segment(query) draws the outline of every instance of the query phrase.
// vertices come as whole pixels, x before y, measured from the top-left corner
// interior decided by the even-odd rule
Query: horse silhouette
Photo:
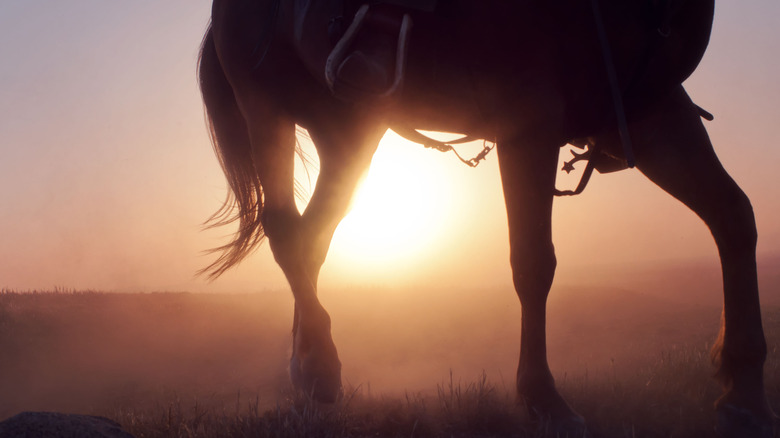
[[[317,298],[317,279],[336,227],[347,211],[353,192],[387,128],[458,132],[495,141],[507,212],[514,286],[522,304],[521,348],[517,376],[517,394],[529,411],[561,434],[585,434],[585,422],[558,393],[547,362],[545,326],[546,301],[557,265],[550,231],[559,149],[567,143],[590,145],[592,168],[636,165],[642,173],[701,217],[713,234],[722,263],[724,294],[723,322],[712,356],[725,391],[716,404],[718,432],[729,437],[772,436],[774,416],[764,393],[763,368],[767,349],[761,322],[755,255],[757,235],[751,202],[719,163],[700,117],[705,113],[691,101],[681,84],[695,69],[709,42],[714,0],[567,0],[552,2],[443,0],[437,13],[410,12],[414,25],[403,88],[384,101],[355,103],[333,97],[319,70],[329,49],[327,22],[310,31],[322,35],[322,60],[305,63],[294,42],[294,2],[277,0],[214,0],[210,26],[203,40],[199,63],[199,79],[214,147],[228,181],[231,196],[212,220],[216,225],[238,221],[238,230],[232,242],[220,248],[221,256],[205,270],[215,277],[240,261],[267,237],[275,259],[287,278],[295,299],[291,377],[294,385],[321,402],[335,401],[341,390],[341,365],[330,332],[330,317]],[[310,203],[302,214],[296,209],[293,164],[296,151],[296,125],[307,129],[320,157],[321,169]]]

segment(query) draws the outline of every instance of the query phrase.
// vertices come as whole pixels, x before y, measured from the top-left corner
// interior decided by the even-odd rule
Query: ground
[[[529,424],[513,398],[513,376],[519,339],[519,305],[510,290],[412,292],[371,287],[361,291],[325,291],[322,296],[334,319],[333,330],[343,364],[346,399],[332,406],[312,404],[291,390],[286,373],[290,336],[291,300],[284,292],[236,295],[170,293],[150,294],[107,294],[91,292],[0,293],[0,420],[23,410],[43,410],[104,415],[116,420],[138,437],[259,436],[539,436],[539,425]],[[718,294],[703,292],[684,298],[619,288],[557,285],[550,306],[550,362],[563,395],[586,418],[594,437],[709,436],[714,420],[712,405],[719,393],[709,361],[709,350],[719,324]],[[780,409],[780,380],[777,342],[780,337],[780,304],[770,292],[764,301],[764,318],[770,350],[766,369],[767,389],[772,407]],[[777,291],[775,282],[763,278],[764,290]],[[651,280],[645,286],[658,288]]]

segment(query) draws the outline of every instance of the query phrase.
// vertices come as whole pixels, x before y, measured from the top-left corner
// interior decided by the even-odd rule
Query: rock
[[[104,417],[66,414],[49,412],[23,412],[0,422],[0,438],[135,438],[131,434],[123,430],[119,424]]]

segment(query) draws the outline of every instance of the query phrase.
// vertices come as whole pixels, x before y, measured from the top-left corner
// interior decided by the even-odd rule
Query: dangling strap
[[[619,133],[623,147],[624,156],[626,160],[628,167],[633,168],[635,165],[635,161],[626,118],[625,110],[622,98],[622,94],[619,87],[615,67],[598,4],[598,0],[591,0],[592,9],[596,26],[605,66],[609,82]]]
[[[433,139],[419,132],[416,129],[400,126],[392,126],[391,129],[401,136],[408,140],[422,145],[427,148],[435,149],[441,152],[453,152],[459,160],[470,167],[476,167],[479,163],[485,159],[488,154],[495,146],[495,141],[488,147],[488,142],[483,139],[483,149],[474,157],[470,159],[463,158],[452,145],[465,143],[479,140],[479,138],[469,136],[465,136],[446,142]]]

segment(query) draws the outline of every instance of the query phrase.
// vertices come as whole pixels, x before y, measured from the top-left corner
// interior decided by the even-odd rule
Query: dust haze
[[[287,375],[292,319],[292,296],[285,290],[248,294],[149,293],[145,294],[59,293],[18,294],[7,291],[0,295],[0,420],[25,409],[99,414],[161,406],[174,402],[232,408],[252,401],[269,408],[292,393]],[[333,335],[339,349],[345,388],[375,395],[400,396],[410,393],[431,393],[446,380],[473,381],[484,372],[491,381],[510,390],[513,386],[520,336],[520,304],[511,288],[446,290],[350,286],[346,289],[327,288],[319,293],[333,320]],[[584,281],[579,284],[555,284],[549,306],[549,354],[552,370],[559,382],[585,375],[592,379],[630,376],[662,359],[668,352],[693,346],[702,351],[715,340],[720,316],[720,280],[716,262],[616,271],[603,266],[580,273]],[[780,306],[780,256],[763,259],[760,274],[765,315]],[[771,356],[777,341],[770,331],[768,338]]]

